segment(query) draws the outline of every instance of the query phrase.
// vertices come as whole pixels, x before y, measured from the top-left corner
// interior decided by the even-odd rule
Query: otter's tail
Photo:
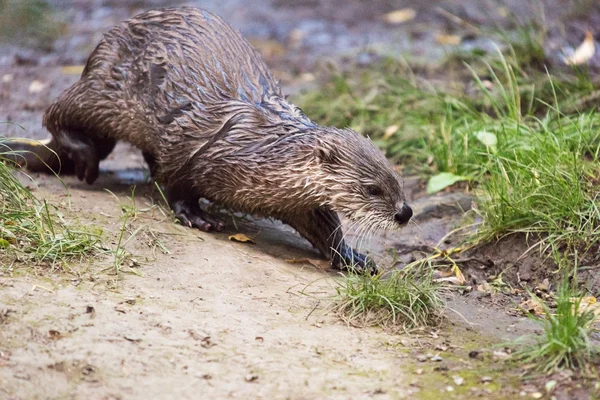
[[[54,139],[50,139],[39,141],[30,139],[12,138],[0,138],[0,159],[4,159],[17,165],[23,167],[33,172],[42,172],[60,174],[66,174],[73,173],[74,167],[72,162],[66,155],[61,153]]]

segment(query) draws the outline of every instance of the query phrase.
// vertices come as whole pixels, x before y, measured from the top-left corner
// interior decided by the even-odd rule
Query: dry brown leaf
[[[443,34],[438,34],[437,36],[436,34],[436,39],[437,43],[444,45],[458,45],[461,43],[462,39],[461,37],[457,35]]]
[[[245,243],[254,244],[255,242],[250,238],[244,234],[240,233],[232,235],[231,234],[228,238],[229,240],[238,242]]]
[[[407,22],[413,20],[417,14],[415,10],[411,8],[405,8],[390,12],[384,15],[384,19],[387,23],[394,24],[399,24]]]
[[[544,308],[541,303],[542,302],[538,299],[532,298],[529,299],[524,301],[519,304],[519,307],[527,313],[530,313],[537,316],[540,316],[545,314]]]
[[[595,53],[595,44],[593,36],[591,32],[587,31],[584,41],[580,45],[570,57],[564,58],[564,62],[568,65],[578,65],[587,63],[591,59]]]

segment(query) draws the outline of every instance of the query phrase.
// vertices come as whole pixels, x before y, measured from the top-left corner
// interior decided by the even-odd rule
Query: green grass
[[[49,264],[53,267],[67,261],[80,260],[94,255],[101,251],[100,242],[102,231],[98,229],[76,229],[67,223],[57,209],[43,200],[38,200],[15,176],[12,163],[5,158],[13,155],[3,143],[7,140],[0,138],[0,260],[11,260],[17,259],[21,261]]]
[[[334,309],[343,320],[354,326],[381,326],[387,328],[400,328],[406,330],[434,325],[439,323],[443,301],[440,296],[440,287],[433,280],[430,268],[427,272],[422,265],[417,267],[372,276],[368,273],[351,273],[344,275],[336,289],[337,295],[334,301]]]
[[[538,371],[546,373],[556,371],[560,369],[585,369],[600,357],[600,348],[592,342],[590,336],[594,329],[593,323],[597,320],[593,310],[582,307],[584,303],[584,296],[575,292],[569,287],[568,281],[564,279],[556,295],[556,308],[552,309],[545,303],[540,300],[545,314],[541,317],[532,317],[540,326],[543,332],[540,336],[524,337],[517,344],[516,358],[524,363],[535,367]]]

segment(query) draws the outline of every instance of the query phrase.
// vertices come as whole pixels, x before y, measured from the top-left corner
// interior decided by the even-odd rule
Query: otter
[[[150,10],[121,23],[106,33],[88,59],[79,81],[62,93],[47,109],[42,123],[53,136],[46,146],[37,146],[24,158],[28,169],[35,171],[47,169],[64,172],[73,171],[79,179],[91,184],[98,178],[100,161],[108,156],[118,140],[124,140],[141,149],[153,179],[165,189],[167,199],[176,217],[184,224],[205,231],[222,230],[224,223],[200,208],[199,201],[202,197],[227,209],[278,219],[294,228],[338,268],[376,269],[375,263],[346,244],[337,212],[369,231],[376,228],[389,229],[407,225],[413,212],[405,202],[402,181],[383,154],[371,141],[351,130],[320,126],[309,119],[299,108],[287,101],[261,56],[240,34],[216,15],[191,7]]]

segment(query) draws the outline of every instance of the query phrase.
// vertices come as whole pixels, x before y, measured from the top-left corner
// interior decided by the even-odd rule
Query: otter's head
[[[319,167],[326,185],[325,189],[328,193],[331,207],[353,221],[365,226],[384,229],[391,229],[400,227],[408,223],[413,213],[410,207],[406,204],[402,181],[383,154],[371,141],[348,129],[323,128],[317,134],[317,142],[315,153]]]

